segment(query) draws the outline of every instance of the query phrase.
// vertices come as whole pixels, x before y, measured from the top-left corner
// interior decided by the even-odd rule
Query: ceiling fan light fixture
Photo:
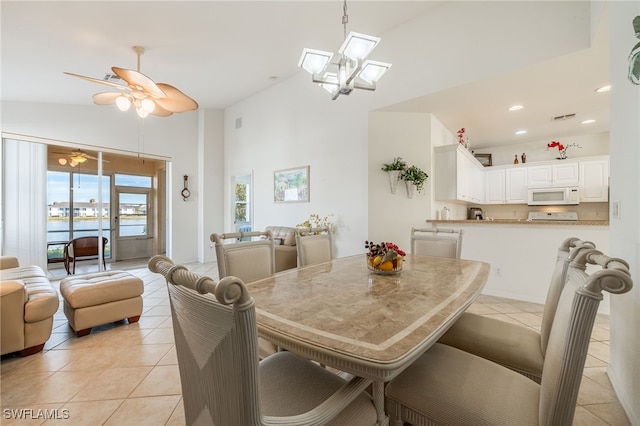
[[[130,108],[131,104],[131,100],[124,94],[119,96],[116,99],[116,104],[118,108],[122,111],[126,111]]]
[[[63,158],[59,158],[58,161],[59,164],[64,166],[65,165],[67,164],[67,159]]]
[[[87,160],[88,159],[81,155],[74,155],[70,157],[72,161],[72,163],[81,164],[87,161]]]
[[[148,113],[150,113],[154,111],[155,107],[155,103],[150,99],[146,98],[141,101],[141,108]]]

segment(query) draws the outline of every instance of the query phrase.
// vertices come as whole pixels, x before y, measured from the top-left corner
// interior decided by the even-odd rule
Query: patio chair
[[[155,256],[149,262],[149,270],[164,275],[167,280],[181,383],[186,425],[287,425],[291,426],[334,425],[362,425],[373,426],[378,419],[370,396],[364,391],[372,380],[356,377],[347,381],[309,361],[289,352],[280,352],[259,363],[257,357],[257,328],[254,302],[242,281],[236,277],[225,277],[217,283],[210,278],[189,272],[184,266],[176,266],[170,259],[163,256]]]
[[[541,331],[537,332],[529,328],[511,323],[467,312],[463,314],[443,336],[439,342],[482,357],[511,369],[539,383],[542,377],[542,370],[549,337],[560,295],[565,282],[569,264],[581,250],[595,248],[594,243],[581,241],[577,238],[566,238],[558,249],[556,264],[552,275],[543,312]]]
[[[296,229],[296,245],[298,257],[298,266],[300,267],[319,263],[330,262],[332,259],[332,241],[331,232],[329,227],[318,227],[316,228],[300,228]]]
[[[437,343],[408,368],[389,383],[385,390],[385,406],[394,426],[399,426],[406,422],[423,425],[439,424],[472,425],[572,425],[573,418],[591,333],[603,290],[616,294],[626,293],[633,287],[632,281],[626,262],[606,256],[593,248],[579,252],[569,266],[566,282],[560,296],[549,338],[540,384],[498,364],[453,347]],[[585,272],[587,264],[597,265],[602,268],[590,275]]]
[[[99,259],[98,236],[86,236],[75,238],[64,245],[64,265],[68,275],[75,274],[76,262],[84,260]],[[102,239],[102,260],[103,268],[106,269],[105,254],[105,250],[108,239],[104,236]]]
[[[411,228],[411,253],[416,254],[440,257],[456,258],[460,259],[463,230],[435,228]]]

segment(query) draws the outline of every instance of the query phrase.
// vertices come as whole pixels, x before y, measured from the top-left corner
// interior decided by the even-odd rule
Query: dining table
[[[489,276],[490,265],[480,261],[407,254],[402,264],[402,270],[396,273],[378,273],[367,268],[367,254],[336,258],[330,262],[287,270],[266,278],[248,283],[247,287],[255,302],[258,334],[282,348],[336,370],[373,380],[372,395],[380,426],[387,426],[389,421],[384,410],[384,384],[394,378],[435,343],[480,294]]]

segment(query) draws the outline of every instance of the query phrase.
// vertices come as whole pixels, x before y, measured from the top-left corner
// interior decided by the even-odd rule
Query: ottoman
[[[142,312],[143,304],[142,296],[144,289],[143,280],[123,271],[106,271],[92,274],[72,276],[63,279],[60,284],[60,291],[64,301],[63,305],[65,314],[72,328],[78,337],[87,335],[91,332],[91,328],[95,326],[125,319],[130,323],[137,322]]]

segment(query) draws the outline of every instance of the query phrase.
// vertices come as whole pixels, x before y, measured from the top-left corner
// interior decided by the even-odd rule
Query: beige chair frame
[[[297,254],[298,254],[298,266],[300,267],[332,261],[332,240],[331,229],[328,227],[317,227],[315,228],[298,228],[295,233]]]
[[[458,320],[442,337],[439,342],[474,354],[507,367],[539,383],[542,377],[542,370],[549,337],[559,298],[565,283],[569,265],[581,250],[596,248],[592,242],[579,240],[575,237],[565,239],[559,247],[555,266],[552,275],[543,312],[541,329],[539,333],[529,328],[476,314],[466,312]]]
[[[259,363],[257,356],[257,326],[254,302],[241,279],[232,276],[224,278],[217,283],[211,278],[194,274],[163,256],[155,256],[149,262],[149,269],[164,276],[167,280],[184,405],[186,425],[262,425],[299,426],[355,424],[371,426],[376,423],[376,413],[370,396],[363,391],[371,384],[371,380],[357,377],[347,381],[309,361],[288,352],[280,352]]]
[[[602,290],[615,294],[627,293],[633,286],[627,263],[621,259],[611,258],[594,249],[587,249],[579,252],[569,266],[566,282],[560,296],[551,330],[540,385],[507,368],[455,348],[437,343],[418,360],[389,383],[385,390],[385,406],[394,426],[398,426],[406,422],[416,425],[453,424],[462,426],[483,424],[526,425],[572,425],[577,398],[591,335],[599,304],[603,298]],[[601,266],[600,270],[589,275],[585,272],[587,264]]]
[[[432,228],[411,228],[411,254],[418,254],[441,257],[448,257],[460,259],[461,253],[463,235],[464,231],[461,229],[446,229],[434,227]],[[420,247],[421,243],[427,243],[431,246],[425,251]],[[453,250],[450,249],[454,246]]]
[[[214,233],[210,235],[210,239],[215,245],[216,254],[219,277],[222,278],[232,275],[241,279],[245,282],[250,282],[267,277],[275,273],[275,256],[273,239],[270,231],[254,231],[252,232],[239,232],[219,234]],[[253,238],[259,236],[260,240],[242,241],[246,238]],[[232,243],[224,243],[228,239],[234,239],[238,242]],[[267,264],[259,264],[260,259],[265,260]]]

